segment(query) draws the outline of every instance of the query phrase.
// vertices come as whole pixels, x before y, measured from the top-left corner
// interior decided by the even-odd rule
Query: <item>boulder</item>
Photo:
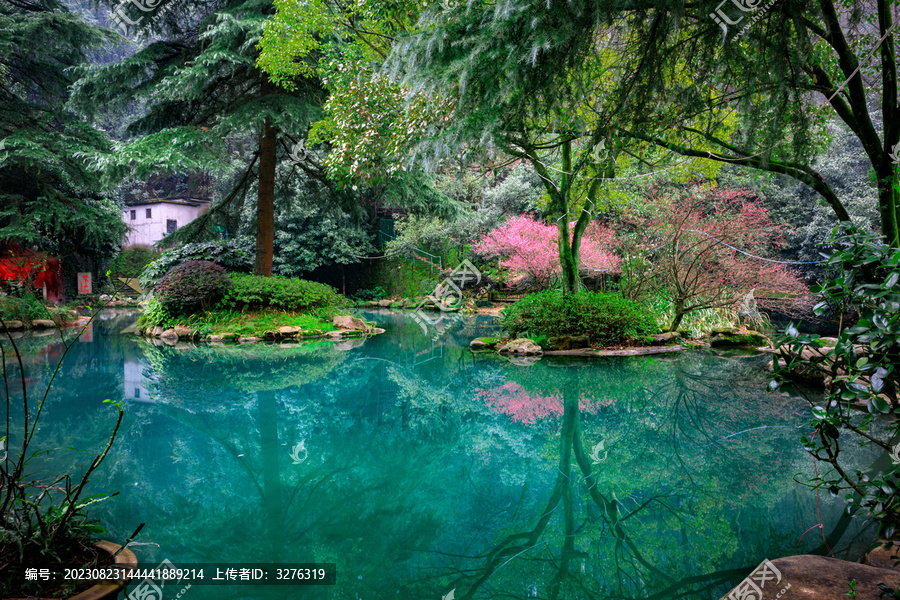
[[[36,319],[32,321],[32,327],[37,329],[40,328],[56,328],[56,323],[49,319]]]
[[[755,585],[762,583],[762,599],[779,598],[783,600],[847,600],[849,591],[848,582],[855,581],[855,590],[860,599],[874,599],[882,597],[882,591],[877,585],[882,584],[889,588],[897,589],[900,585],[900,573],[893,570],[821,556],[801,555],[772,560],[771,564],[777,572],[767,569],[766,579],[762,580],[758,575],[752,579]],[[737,597],[758,597],[752,593],[748,596],[736,591],[738,587],[722,599]],[[757,573],[762,574],[762,564],[749,577]]]
[[[339,329],[346,330],[362,330],[364,333],[368,328],[367,322],[357,317],[343,315],[341,316],[335,316],[332,321],[333,325]]]
[[[178,337],[182,339],[192,339],[195,334],[194,330],[188,327],[180,325],[176,325],[173,329]]]
[[[498,352],[503,353],[530,355],[535,355],[542,354],[543,352],[539,345],[527,338],[519,338],[511,341],[498,348]]]
[[[295,336],[301,331],[301,327],[291,326],[282,326],[277,328],[281,335],[287,337]]]
[[[493,337],[480,337],[475,339],[470,342],[470,349],[475,350],[486,350],[495,348],[499,340]]]
[[[242,337],[238,338],[238,342],[241,343],[250,343],[259,342],[261,338],[252,336],[247,336],[249,337]]]
[[[532,366],[542,359],[542,355],[508,355],[504,357],[513,365],[525,367]]]
[[[212,342],[221,342],[225,339],[222,335],[218,334],[215,334],[207,336],[207,341]]]
[[[342,339],[344,331],[340,330],[336,331],[330,331],[325,333],[325,337],[331,340],[338,340]]]
[[[675,342],[680,339],[681,335],[679,332],[665,332],[663,333],[652,335],[653,343],[658,345],[662,345],[670,343]]]
[[[22,321],[14,320],[5,321],[6,329],[11,330],[21,329],[24,327],[24,323]]]
[[[377,305],[380,307],[387,308],[388,306],[389,308],[392,303],[392,301],[388,299],[378,300]]]
[[[718,330],[709,340],[710,345],[714,347],[738,347],[745,346],[756,347],[765,346],[769,343],[766,337],[758,332],[747,330]]]
[[[564,335],[550,338],[550,343],[553,347],[554,350],[570,350],[588,348],[590,347],[590,343],[588,337],[584,335],[574,335],[572,336]]]
[[[375,327],[373,327],[369,329],[369,333],[374,334],[381,334],[385,333],[386,329]]]
[[[337,350],[343,351],[347,351],[361,346],[365,343],[365,337],[359,337],[357,338],[352,338],[348,339],[335,343],[333,347]]]
[[[299,337],[308,338],[321,337],[323,334],[322,330],[316,329],[303,330]]]
[[[154,337],[158,337],[157,338],[161,336],[164,330],[161,326],[157,326],[152,329],[152,330],[150,334]]]
[[[168,343],[170,339],[177,342],[178,338],[178,335],[173,327],[162,332],[159,336],[163,341]]]
[[[129,326],[120,331],[120,335],[135,334],[139,334],[139,329],[137,325],[138,324],[133,324]]]

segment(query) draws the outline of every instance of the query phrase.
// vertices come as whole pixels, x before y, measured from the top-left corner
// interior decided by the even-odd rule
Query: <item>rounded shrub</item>
[[[330,286],[316,282],[274,275],[270,277],[232,273],[232,286],[224,296],[221,307],[236,310],[259,310],[271,308],[290,312],[307,311],[341,304],[345,299]]]
[[[213,306],[221,300],[231,287],[232,283],[223,267],[209,261],[191,260],[174,267],[159,281],[155,288],[155,297],[170,315],[188,315],[199,309]]]
[[[558,291],[543,291],[526,296],[505,310],[500,323],[514,338],[522,335],[551,337],[582,335],[587,336],[591,343],[605,345],[622,343],[631,340],[639,340],[657,331],[656,320],[653,314],[644,306],[613,292],[596,292],[584,291],[567,296]]]

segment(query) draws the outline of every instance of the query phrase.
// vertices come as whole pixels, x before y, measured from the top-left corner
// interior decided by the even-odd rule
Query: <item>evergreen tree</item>
[[[877,189],[881,226],[887,242],[900,246],[897,161],[900,137],[895,31],[890,0],[839,2],[835,0],[725,3],[708,2],[689,4],[672,0],[603,3],[587,0],[548,3],[541,0],[510,0],[501,6],[480,2],[462,3],[448,13],[437,13],[402,48],[400,66],[427,85],[458,88],[460,99],[456,116],[468,131],[493,131],[497,120],[533,97],[546,96],[550,105],[566,103],[571,78],[594,59],[598,45],[607,44],[620,77],[608,95],[618,110],[610,113],[609,133],[618,139],[639,139],[679,153],[789,175],[816,190],[842,221],[850,216],[831,184],[813,167],[812,157],[824,144],[822,124],[833,117],[843,121],[863,145]]]
[[[99,177],[86,167],[83,154],[110,151],[110,141],[106,135],[74,116],[65,106],[75,79],[72,69],[86,62],[88,52],[110,42],[113,37],[108,31],[88,23],[55,0],[1,0],[0,5],[0,164],[0,240],[13,241],[61,256],[65,267],[75,262],[76,268],[94,267],[117,250],[125,231],[119,206],[105,194]]]
[[[128,125],[127,131],[135,137],[111,154],[96,157],[98,166],[113,176],[133,175],[139,177],[162,170],[181,172],[204,169],[232,176],[233,186],[199,223],[180,232],[182,238],[194,232],[237,199],[242,200],[256,181],[256,274],[268,276],[272,271],[274,244],[274,206],[276,165],[290,147],[278,141],[302,139],[326,97],[317,78],[296,77],[291,92],[275,86],[255,63],[265,18],[275,12],[270,0],[228,0],[191,6],[196,11],[178,19],[146,19],[153,32],[164,39],[151,43],[127,59],[112,64],[87,67],[73,99],[78,107],[89,114],[95,105],[142,103],[144,113]],[[232,173],[232,164],[239,165],[237,174]]]

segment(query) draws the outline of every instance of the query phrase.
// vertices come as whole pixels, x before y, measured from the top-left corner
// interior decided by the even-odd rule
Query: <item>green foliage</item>
[[[387,293],[384,288],[379,285],[377,285],[371,289],[359,289],[351,296],[353,300],[360,302],[374,301],[381,300],[387,297]]]
[[[138,322],[139,327],[154,327],[159,326],[165,329],[177,324],[179,316],[171,314],[161,302],[155,297],[151,297],[144,308]]]
[[[308,273],[322,266],[337,264],[345,265],[360,262],[358,257],[375,254],[366,225],[339,208],[322,201],[322,197],[313,198],[308,194],[298,195],[291,198],[290,204],[282,209],[276,217],[275,252],[273,259],[274,270],[280,275],[295,277]]]
[[[900,250],[885,243],[876,235],[861,232],[849,223],[842,223],[843,231],[836,229],[832,239],[835,250],[828,260],[828,266],[837,270],[840,275],[812,289],[824,298],[813,310],[820,315],[830,310],[841,313],[858,312],[857,320],[842,331],[835,348],[823,349],[816,335],[800,334],[792,323],[780,341],[785,366],[775,363],[777,376],[787,380],[813,374],[830,378],[827,395],[823,403],[811,402],[815,435],[800,439],[814,457],[831,464],[835,469],[813,480],[815,485],[830,489],[834,495],[843,490],[855,492],[847,498],[879,523],[881,536],[890,540],[900,522],[900,465],[896,461],[886,468],[877,467],[868,473],[850,468],[844,449],[853,444],[878,446],[887,454],[893,450],[900,428],[896,415],[900,414],[900,350]]]
[[[109,257],[116,251],[125,231],[119,206],[106,195],[98,175],[89,169],[83,158],[84,153],[106,152],[111,149],[110,140],[104,132],[74,116],[65,107],[79,65],[86,63],[90,52],[113,41],[117,35],[87,21],[55,0],[32,5],[5,3],[0,7],[0,61],[4,66],[0,75],[0,93],[3,99],[0,121],[0,239],[14,241],[60,256],[76,255],[98,261]],[[36,43],[36,40],[50,40],[54,43]]]
[[[123,250],[110,262],[109,269],[113,275],[128,278],[139,278],[148,265],[159,258],[159,253],[154,251],[147,247],[141,246],[135,246],[128,249]]]
[[[16,320],[27,324],[36,319],[51,319],[58,323],[66,322],[70,319],[66,313],[49,308],[33,293],[25,293],[21,297],[10,295],[0,297],[0,319],[5,321]]]
[[[166,310],[172,315],[188,315],[197,310],[215,305],[233,285],[224,268],[210,261],[191,260],[174,267],[158,283],[155,288],[155,296]]]
[[[658,331],[654,317],[646,307],[627,299],[617,293],[584,291],[568,296],[556,291],[545,291],[528,295],[503,311],[500,323],[514,338],[526,332],[530,336],[555,337],[565,335],[586,335],[592,344],[617,344],[639,339],[645,335]]]
[[[241,274],[231,274],[232,285],[220,303],[220,307],[241,310],[255,310],[269,308],[275,308],[286,311],[308,311],[313,309],[340,305],[344,299],[330,286],[315,282],[278,276],[265,277]]]
[[[155,260],[147,265],[140,277],[140,285],[145,288],[154,286],[163,276],[176,266],[187,261],[195,260],[215,262],[229,271],[248,271],[252,269],[254,263],[253,252],[253,242],[248,238],[238,238],[227,241],[217,241],[186,244],[177,248],[165,252]]]

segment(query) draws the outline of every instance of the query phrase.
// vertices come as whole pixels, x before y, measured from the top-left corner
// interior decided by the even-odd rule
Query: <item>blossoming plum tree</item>
[[[544,288],[549,287],[553,279],[562,273],[558,248],[559,229],[555,226],[540,222],[528,215],[520,215],[509,219],[481,239],[473,248],[477,252],[488,258],[499,257],[501,266],[516,272],[529,274]],[[586,230],[580,249],[580,261],[582,266],[599,271],[616,270],[621,260],[609,250],[616,244],[613,230],[593,222]]]
[[[782,263],[771,258],[771,252],[781,244],[780,226],[771,220],[766,209],[746,190],[729,190],[695,183],[687,185],[669,198],[668,193],[656,190],[650,198],[662,208],[658,217],[644,219],[643,225],[650,233],[646,240],[645,252],[649,254],[661,283],[661,288],[672,304],[675,314],[669,330],[676,330],[687,313],[702,309],[734,306],[751,291],[758,305],[765,307],[789,306],[801,301],[808,293],[807,286]]]

